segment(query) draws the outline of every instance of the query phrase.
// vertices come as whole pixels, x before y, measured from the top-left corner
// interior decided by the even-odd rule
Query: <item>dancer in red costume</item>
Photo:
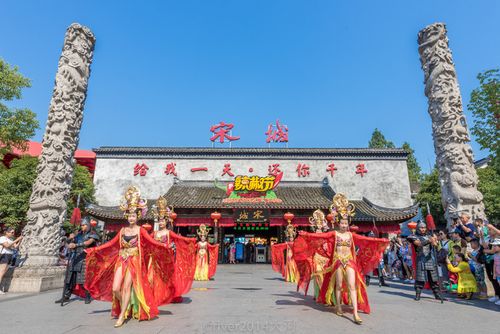
[[[166,245],[173,250],[175,257],[175,268],[176,286],[177,290],[172,303],[180,303],[183,301],[182,294],[187,293],[190,289],[193,281],[195,270],[195,263],[197,248],[196,238],[187,238],[177,234],[172,231],[173,225],[173,221],[170,215],[174,212],[172,207],[167,204],[167,200],[161,195],[156,202],[156,205],[152,207],[152,211],[155,222],[158,226],[158,230],[154,231],[151,236],[157,241]],[[156,280],[153,279],[153,290],[156,291],[157,289],[155,285]]]
[[[287,240],[288,241],[284,243],[274,244],[271,246],[272,268],[277,272],[281,273],[286,282],[297,283],[299,279],[299,275],[297,267],[294,259],[293,258],[293,244],[295,237],[297,233],[295,227],[289,223],[285,231],[285,235]]]
[[[86,262],[87,266],[85,287],[95,300],[112,301],[112,316],[119,319],[115,322],[115,327],[121,327],[125,320],[131,317],[140,320],[150,320],[158,315],[158,306],[172,301],[177,290],[174,278],[174,255],[173,250],[163,244],[157,242],[149,235],[145,229],[137,225],[138,220],[146,215],[146,201],[141,199],[139,190],[135,187],[129,187],[125,195],[125,201],[120,207],[125,213],[130,226],[122,228],[115,238],[105,244],[95,248],[87,249]],[[152,280],[153,276],[155,280],[155,289],[153,293]],[[151,262],[155,265],[147,265]]]
[[[206,240],[209,232],[209,228],[207,228],[205,224],[201,224],[197,232],[200,240],[197,244],[198,248],[196,259],[196,268],[195,272],[194,279],[198,281],[205,281],[210,280],[213,276],[215,274],[218,260],[218,253],[219,245],[212,245]]]
[[[336,306],[336,314],[340,317],[343,313],[341,304],[351,304],[353,308],[354,323],[359,324],[363,323],[357,311],[359,310],[369,314],[370,309],[363,276],[376,268],[383,253],[390,240],[385,239],[369,238],[349,232],[349,219],[354,215],[355,207],[349,203],[344,195],[338,194],[334,196],[331,212],[339,223],[339,230],[325,233],[312,233],[300,232],[294,244],[294,255],[299,269],[300,277],[298,288],[304,289],[306,294],[311,276],[317,275],[313,273],[313,258],[326,243],[332,251],[328,265],[320,274],[324,275],[322,284],[317,299],[318,303]]]

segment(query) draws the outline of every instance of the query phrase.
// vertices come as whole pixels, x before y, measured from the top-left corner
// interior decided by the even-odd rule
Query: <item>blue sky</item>
[[[431,131],[416,41],[418,31],[434,21],[446,22],[465,107],[472,91],[477,85],[476,74],[483,70],[500,67],[500,5],[498,1],[429,1],[276,1],[268,0],[182,1],[3,1],[0,17],[0,58],[18,66],[23,74],[32,80],[32,88],[24,91],[22,100],[10,105],[28,107],[38,114],[41,126],[34,139],[41,141],[65,30],[73,21],[91,27],[97,39],[79,147],[86,149],[102,146],[211,146],[209,127],[221,121],[235,123],[233,134],[241,137],[234,147],[266,147],[264,131],[278,118],[290,127],[290,147],[365,147],[375,127],[398,146],[407,140],[416,151],[417,159],[425,171],[435,160]],[[487,155],[472,141],[475,157],[479,159]],[[471,114],[466,111],[468,122],[472,122]]]

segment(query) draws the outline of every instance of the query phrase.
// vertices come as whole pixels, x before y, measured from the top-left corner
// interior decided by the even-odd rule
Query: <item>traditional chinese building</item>
[[[98,205],[89,205],[86,212],[105,223],[105,229],[116,230],[126,222],[118,206],[126,188],[132,184],[138,187],[151,206],[160,195],[164,195],[177,214],[174,229],[184,235],[193,235],[197,226],[203,223],[216,227],[210,215],[216,211],[222,214],[217,223],[217,238],[220,242],[226,236],[236,237],[250,235],[281,239],[283,228],[287,223],[284,218],[284,213],[291,212],[294,216],[292,224],[305,228],[309,225],[308,219],[314,210],[321,209],[326,213],[336,192],[345,193],[357,208],[354,223],[363,231],[374,231],[380,233],[398,232],[400,223],[417,215],[417,208],[412,202],[406,161],[407,153],[400,149],[331,149],[309,148],[190,148],[102,147],[94,150],[96,157],[94,180]],[[281,179],[274,191],[274,200],[265,200],[247,198],[228,200],[237,175],[248,179],[279,175]],[[152,221],[150,213],[145,219]]]

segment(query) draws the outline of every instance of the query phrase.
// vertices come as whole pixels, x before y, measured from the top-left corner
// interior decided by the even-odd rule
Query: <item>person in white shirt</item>
[[[11,227],[6,229],[4,236],[0,236],[0,286],[4,275],[8,269],[9,264],[11,261],[13,256],[14,250],[18,248],[20,243],[23,237],[21,236],[14,240],[15,230]],[[0,289],[0,294],[4,294],[3,289]]]

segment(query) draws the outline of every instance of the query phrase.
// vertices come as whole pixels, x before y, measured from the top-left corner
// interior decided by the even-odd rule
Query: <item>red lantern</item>
[[[326,220],[329,222],[332,222],[334,218],[334,215],[331,213],[330,213],[326,216]]]
[[[91,228],[95,228],[98,224],[96,220],[92,219],[90,222],[90,225],[93,227]]]
[[[292,223],[291,222],[294,218],[294,214],[290,212],[286,212],[283,217],[288,223]]]
[[[141,226],[148,232],[150,232],[152,228],[151,224],[147,223],[146,223]]]
[[[355,232],[359,231],[359,227],[355,225],[351,225],[349,228],[350,231],[354,233],[357,233]]]
[[[219,212],[215,211],[213,212],[212,212],[210,216],[212,220],[213,220],[215,224],[216,223],[221,219],[221,214]]]
[[[416,229],[417,225],[417,223],[413,221],[412,221],[407,224],[409,229],[414,230]]]
[[[172,211],[171,213],[170,211],[169,217],[170,219],[175,220],[177,217],[177,213],[176,213]]]

